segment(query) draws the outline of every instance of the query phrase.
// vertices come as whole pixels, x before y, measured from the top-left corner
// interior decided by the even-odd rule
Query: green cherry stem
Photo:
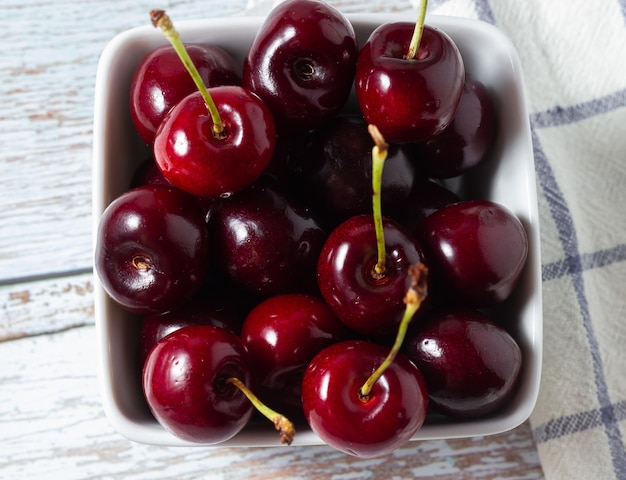
[[[152,24],[155,28],[159,28],[175,50],[190,75],[203,98],[213,122],[213,133],[216,138],[222,138],[225,136],[224,131],[224,126],[215,103],[212,98],[203,82],[199,73],[188,53],[181,39],[170,18],[164,10],[155,9],[150,12],[150,17]]]
[[[283,415],[273,410],[263,403],[242,381],[235,377],[230,377],[226,379],[226,383],[233,385],[243,393],[258,411],[268,419],[273,422],[275,428],[280,434],[280,443],[289,445],[292,443],[295,432],[295,428],[293,423]]]
[[[421,0],[420,5],[418,12],[418,16],[413,34],[409,45],[409,49],[406,58],[410,60],[415,59],[418,51],[422,36],[424,28],[426,12],[427,10],[428,0]]]
[[[367,399],[371,392],[374,385],[394,360],[399,352],[405,339],[408,328],[413,317],[420,307],[427,294],[427,283],[428,269],[421,263],[409,267],[408,274],[412,277],[411,284],[404,298],[405,310],[399,326],[394,343],[387,356],[374,372],[370,376],[359,390],[359,394],[362,399]]]
[[[381,277],[385,274],[386,268],[386,252],[382,216],[382,203],[381,194],[382,176],[384,164],[387,157],[389,144],[388,146],[378,128],[374,125],[368,125],[368,130],[375,144],[372,150],[372,197],[373,215],[377,245],[377,262],[374,268],[374,276]]]

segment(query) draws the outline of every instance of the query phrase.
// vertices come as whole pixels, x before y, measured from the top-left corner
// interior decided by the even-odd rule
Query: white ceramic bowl
[[[523,277],[514,296],[498,314],[507,319],[508,327],[521,346],[524,362],[520,387],[516,396],[505,409],[487,418],[470,421],[431,419],[417,432],[414,439],[435,439],[490,435],[507,431],[524,422],[532,412],[538,394],[542,356],[542,310],[539,224],[533,156],[523,77],[518,57],[511,42],[495,27],[479,21],[450,17],[429,16],[426,21],[448,33],[460,48],[467,70],[488,86],[497,102],[499,135],[492,159],[472,174],[452,184],[453,188],[462,189],[473,196],[492,200],[508,207],[521,219],[529,235],[530,253]],[[105,206],[126,190],[134,168],[146,155],[145,147],[135,133],[128,109],[129,88],[135,67],[149,51],[167,42],[159,31],[148,25],[122,33],[111,41],[102,54],[97,72],[94,120],[93,214],[94,232]],[[133,441],[157,445],[194,445],[176,438],[159,425],[151,415],[142,394],[140,374],[134,363],[137,354],[139,322],[109,299],[99,283],[96,275],[94,279],[95,307],[100,375],[105,412],[117,431]],[[217,43],[241,61],[263,19],[259,17],[234,17],[180,22],[176,24],[184,41],[201,41]],[[413,13],[401,14],[365,14],[349,15],[361,45],[376,26],[389,21],[414,21]],[[269,423],[264,427],[249,427],[221,446],[273,446],[278,444],[277,434]],[[300,427],[293,445],[306,445],[323,443],[312,431]]]

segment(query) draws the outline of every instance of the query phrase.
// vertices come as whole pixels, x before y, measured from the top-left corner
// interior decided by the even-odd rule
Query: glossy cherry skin
[[[355,82],[357,100],[367,123],[376,125],[388,142],[414,142],[426,140],[442,132],[452,121],[460,99],[465,77],[463,60],[454,42],[441,30],[425,25],[416,58],[411,60],[406,59],[415,24],[404,22],[395,22],[382,25],[375,29],[361,49],[357,63]]]
[[[245,318],[252,306],[252,300],[237,288],[228,286],[218,287],[212,285],[204,287],[186,303],[171,311],[161,314],[151,314],[143,317],[140,335],[140,344],[141,364],[143,365],[150,351],[158,341],[173,332],[187,326],[200,325],[210,325],[221,328],[239,336]]]
[[[321,0],[287,0],[274,7],[259,30],[244,61],[243,70],[243,85],[255,92],[267,103],[274,114],[280,131],[305,131],[319,126],[332,117],[343,107],[351,91],[358,50],[354,29],[349,21],[336,9]]]
[[[170,110],[157,131],[154,143],[154,156],[157,164],[165,177],[175,186],[198,197],[216,197],[228,195],[240,190],[254,182],[269,164],[276,144],[276,131],[272,115],[267,107],[258,97],[242,87],[234,86],[223,86],[209,89],[225,127],[225,138],[216,138],[213,132],[213,121],[199,92],[188,95]]]
[[[303,294],[283,294],[268,298],[252,309],[243,323],[241,337],[249,353],[256,377],[259,381],[259,394],[268,405],[284,414],[292,420],[304,419],[301,397],[301,385],[304,371],[315,355],[328,346],[348,338],[352,335],[345,326],[336,317],[328,306],[319,298]]]
[[[317,211],[327,219],[333,227],[353,216],[360,214],[372,213],[372,154],[373,140],[367,129],[367,125],[361,115],[340,115],[312,132],[291,150],[288,161],[289,183],[300,198],[310,205],[314,205]],[[382,175],[381,191],[383,212],[389,217],[401,209],[408,197],[416,177],[414,165],[415,159],[409,149],[399,145],[391,144],[389,148]]]
[[[428,176],[435,178],[452,178],[460,175],[482,162],[488,154],[495,140],[496,124],[495,111],[493,101],[485,86],[481,82],[466,74],[463,92],[454,118],[451,123],[443,132],[419,145],[417,157],[421,168],[425,170]]]
[[[160,341],[151,351],[144,366],[142,383],[145,396],[151,411],[159,423],[170,432],[181,439],[197,443],[213,444],[230,439],[247,424],[253,413],[252,403],[235,387],[225,382],[228,377],[236,377],[246,385],[251,387],[252,377],[245,350],[239,338],[226,330],[210,326],[189,326],[175,331]]]
[[[218,202],[212,211],[208,226],[213,243],[212,257],[218,269],[235,283],[247,291],[262,295],[269,295],[298,291],[309,283],[313,283],[317,258],[327,235],[311,211],[286,193],[285,189],[272,177],[263,175],[257,182],[240,192]]]
[[[165,116],[174,105],[197,89],[191,77],[171,45],[165,45],[150,52],[140,63],[134,73],[130,89],[130,111],[132,120],[141,138],[150,146],[153,142],[156,131]],[[241,85],[241,68],[233,57],[220,47],[213,45],[189,43],[185,46],[206,87],[225,85]]]
[[[209,241],[203,211],[197,201],[191,196],[173,187],[158,185],[146,185],[128,191],[113,201],[102,214],[96,238],[95,269],[106,292],[125,309],[139,314],[160,313],[173,309],[187,301],[201,286],[207,274],[209,259]]]
[[[317,266],[317,278],[321,294],[338,318],[351,329],[363,335],[377,337],[395,334],[405,309],[404,298],[410,284],[408,273],[408,267],[423,261],[420,246],[400,225],[388,218],[383,218],[383,225],[386,249],[386,273],[379,279],[374,274],[374,267],[377,262],[377,249],[374,224],[372,215],[359,215],[346,220],[331,232],[320,254]]]
[[[313,431],[328,444],[345,453],[355,456],[369,458],[388,454],[408,441],[423,424],[428,406],[427,387],[418,368],[403,355],[399,354],[375,384],[369,396],[363,399],[359,393],[362,386],[387,355],[388,349],[372,343],[359,340],[349,340],[327,347],[315,357],[305,372],[302,388],[303,406],[308,423]]]
[[[502,302],[508,298],[517,284],[528,255],[528,240],[526,232],[520,220],[510,211],[502,205],[486,200],[474,200],[461,202],[445,207],[429,216],[421,223],[419,239],[436,283],[438,292],[451,302],[457,302],[476,307],[492,307]]]
[[[431,406],[441,413],[456,417],[477,417],[492,413],[504,406],[515,395],[522,364],[522,355],[519,346],[511,335],[481,312],[464,307],[455,307],[436,312],[416,323],[405,339],[404,352],[418,367],[426,380]]]

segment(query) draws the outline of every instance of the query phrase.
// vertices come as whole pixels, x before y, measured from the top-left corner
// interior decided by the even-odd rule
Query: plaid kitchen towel
[[[428,13],[476,18],[496,25],[512,40],[521,58],[527,86],[539,195],[544,314],[544,355],[541,390],[531,421],[545,476],[549,479],[626,479],[626,29],[626,0],[525,0],[430,0]],[[367,0],[359,2],[330,1],[344,12],[415,10],[418,0]],[[249,0],[249,13],[266,13],[273,2],[266,0]]]
[[[544,472],[547,479],[626,479],[626,256],[626,2],[622,0],[587,2],[580,0],[529,0],[522,2],[507,0],[432,1],[430,8],[433,13],[469,16],[495,24],[511,38],[521,58],[527,86],[539,196],[544,314],[544,352],[542,380],[538,401],[531,422]]]
[[[604,0],[593,2],[562,0],[507,1],[462,2],[473,4],[478,17],[495,24],[511,38],[521,57],[527,85],[540,201],[540,218],[544,313],[544,355],[542,381],[538,402],[531,420],[544,472],[548,479],[626,479],[626,250],[626,2],[622,0]]]
[[[538,401],[531,422],[545,475],[549,479],[626,479],[626,60],[626,0],[608,0],[588,2],[580,0],[472,1],[431,2],[432,13],[467,15],[495,24],[511,38],[521,58],[527,85],[539,196],[544,314],[544,352],[542,380]]]

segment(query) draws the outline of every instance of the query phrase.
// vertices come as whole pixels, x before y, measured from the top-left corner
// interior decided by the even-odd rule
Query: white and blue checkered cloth
[[[527,0],[523,2],[511,0],[433,0],[428,7],[432,13],[468,16],[495,24],[511,38],[521,58],[527,85],[539,196],[544,314],[544,353],[542,379],[538,403],[530,418],[545,476],[550,479],[626,479],[626,0]]]
[[[527,85],[539,196],[544,313],[544,358],[540,394],[531,422],[545,476],[549,479],[626,479],[626,0],[600,0],[593,2],[578,0],[491,0],[459,1],[432,1],[432,12],[471,15],[496,25],[510,37],[520,54]]]
[[[546,479],[626,479],[626,0],[431,0],[428,9],[429,14],[452,15],[479,19],[497,25],[512,41],[520,55],[527,85],[539,195],[544,314],[544,349],[542,381],[539,397],[531,422]],[[370,10],[414,10],[418,0],[366,0],[362,2],[329,1],[347,12]],[[249,0],[250,12],[262,12],[272,0]]]

